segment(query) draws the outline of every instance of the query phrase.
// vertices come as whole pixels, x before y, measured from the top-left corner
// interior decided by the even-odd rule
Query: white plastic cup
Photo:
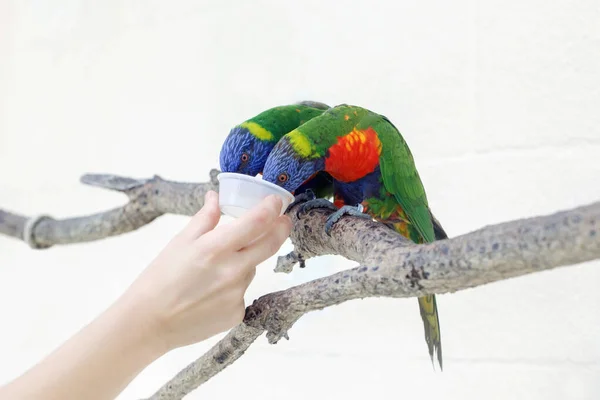
[[[220,173],[217,177],[219,181],[219,204],[221,212],[236,219],[258,204],[265,198],[270,195],[276,195],[280,197],[283,203],[280,215],[282,215],[290,204],[294,201],[294,196],[286,190],[272,183],[266,181],[261,178],[237,173]]]

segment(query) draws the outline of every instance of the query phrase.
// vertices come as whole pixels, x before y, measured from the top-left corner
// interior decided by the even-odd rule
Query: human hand
[[[245,312],[244,293],[255,275],[257,265],[275,254],[291,232],[291,220],[286,216],[278,216],[282,206],[281,198],[270,196],[240,218],[215,229],[220,217],[217,192],[208,192],[203,207],[180,233],[176,235],[134,283],[124,297],[136,302],[143,299],[138,308],[150,311],[150,319],[166,351],[201,341],[241,323]]]

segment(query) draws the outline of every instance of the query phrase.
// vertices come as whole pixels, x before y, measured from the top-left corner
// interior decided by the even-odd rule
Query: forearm
[[[142,302],[127,293],[97,318],[51,354],[20,377],[0,389],[0,398],[13,399],[63,399],[85,399],[89,400],[114,399],[127,385],[136,376],[149,364],[159,357],[166,351],[163,347]]]
[[[29,400],[81,400],[113,400],[146,366],[171,349],[199,342],[241,323],[245,314],[244,294],[255,274],[255,267],[274,255],[290,233],[292,225],[288,217],[281,217],[282,200],[272,195],[254,209],[232,223],[217,228],[221,213],[216,192],[208,192],[204,206],[190,221],[184,230],[176,235],[119,300],[92,322],[40,363],[0,390],[0,399]]]

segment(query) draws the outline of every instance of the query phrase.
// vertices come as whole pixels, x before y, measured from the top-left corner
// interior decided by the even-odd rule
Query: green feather
[[[273,136],[271,140],[275,142],[279,141],[284,135],[306,122],[322,114],[325,110],[322,106],[314,107],[323,103],[305,101],[301,104],[296,104],[280,106],[266,110],[244,122],[255,123],[272,134]]]
[[[422,238],[410,238],[418,242],[422,241],[429,242],[435,241],[435,234],[434,229],[424,187],[416,168],[413,157],[407,144],[397,128],[385,117],[360,107],[343,104],[329,109],[320,115],[301,125],[294,132],[290,132],[290,138],[303,152],[307,158],[322,157],[326,155],[329,148],[337,143],[339,137],[346,135],[356,127],[361,130],[371,128],[376,131],[383,148],[379,161],[385,190],[392,194]]]
[[[314,118],[297,128],[296,131],[301,133],[309,143],[313,149],[313,156],[322,157],[326,155],[328,149],[336,143],[339,137],[351,132],[358,122],[371,112],[361,107],[351,106],[343,104],[329,109],[319,116]]]
[[[370,127],[375,130],[382,144],[383,150],[380,157],[380,167],[385,189],[392,194],[405,212],[411,223],[415,226],[425,242],[433,242],[435,238],[434,230],[425,190],[415,165],[413,157],[407,144],[396,127],[385,117],[371,112],[367,117],[363,118],[358,125],[357,129],[366,129]]]

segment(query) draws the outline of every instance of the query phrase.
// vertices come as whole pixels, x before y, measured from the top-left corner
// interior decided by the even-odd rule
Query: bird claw
[[[331,230],[336,223],[345,215],[368,219],[372,219],[370,215],[363,213],[364,207],[360,204],[356,206],[351,206],[345,205],[335,212],[328,217],[326,221],[325,228],[325,232],[329,237]]]
[[[296,215],[299,219],[301,215],[308,213],[308,211],[319,208],[323,208],[335,211],[338,211],[338,208],[332,203],[325,199],[319,198],[317,199],[313,199],[308,201],[300,207]]]
[[[312,200],[316,199],[316,195],[314,193],[311,189],[307,189],[306,191],[296,195],[294,201],[287,207],[286,212],[286,213],[292,209],[292,208],[301,203],[308,202],[312,201]]]

